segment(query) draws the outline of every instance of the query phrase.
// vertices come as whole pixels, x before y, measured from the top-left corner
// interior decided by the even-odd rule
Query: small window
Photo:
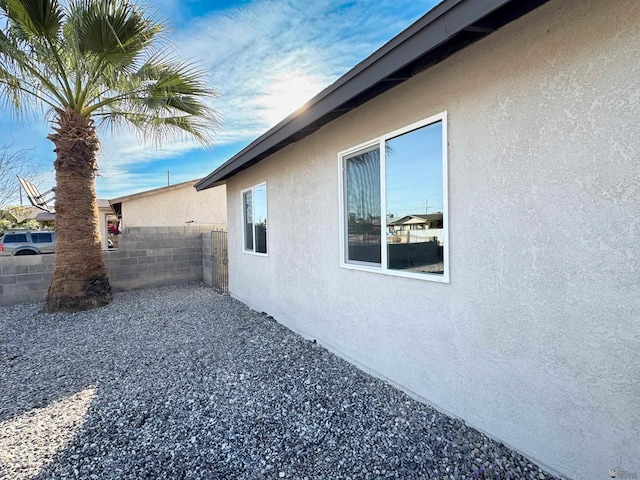
[[[6,244],[11,243],[26,243],[27,239],[26,234],[6,234],[4,238],[4,242],[2,242]]]
[[[389,274],[448,282],[447,193],[446,170],[446,112],[376,139],[340,154],[342,192],[343,242],[341,266],[349,268],[366,269]]]
[[[51,243],[52,241],[52,237],[51,233],[32,233],[31,235],[33,243]]]
[[[245,252],[261,254],[267,255],[267,197],[266,184],[264,183],[243,191],[242,190],[244,249]]]

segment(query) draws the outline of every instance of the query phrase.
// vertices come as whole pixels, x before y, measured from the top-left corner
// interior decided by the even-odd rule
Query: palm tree
[[[166,27],[145,9],[127,0],[67,0],[63,5],[57,0],[0,0],[0,97],[20,115],[30,106],[45,107],[54,130],[48,137],[55,145],[56,199],[56,256],[52,280],[44,307],[45,312],[87,310],[111,302],[112,294],[101,252],[95,186],[99,140],[96,129],[102,126],[114,128],[131,125],[146,138],[159,142],[175,134],[194,138],[206,145],[211,144],[213,132],[218,123],[217,114],[203,102],[216,94],[206,86],[204,73],[192,64],[179,60],[170,52],[163,37]]]

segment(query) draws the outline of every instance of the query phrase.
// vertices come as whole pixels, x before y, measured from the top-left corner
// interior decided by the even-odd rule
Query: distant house
[[[440,212],[436,213],[430,214],[411,214],[396,218],[392,216],[387,216],[387,225],[389,232],[394,232],[412,230],[435,229],[442,229],[444,215]]]
[[[640,3],[636,0],[444,0],[431,11],[196,185],[200,191],[226,183],[228,208],[230,292],[235,297],[374,374],[482,430],[549,469],[575,479],[607,479],[611,468],[640,475],[640,102]],[[441,234],[412,243],[393,242],[393,233],[404,228],[434,228],[431,217],[420,218],[422,212],[442,212]]]
[[[411,214],[395,219],[387,213],[387,255],[389,265],[395,268],[402,268],[408,271],[428,272],[440,272],[444,271],[443,251],[445,243],[445,238],[443,225],[444,215],[439,212],[431,214]]]
[[[442,245],[444,244],[444,216],[442,212],[428,214],[412,214],[397,218],[387,215],[387,227],[388,241],[405,242],[410,242],[421,241],[418,239],[437,237]]]
[[[193,187],[199,180],[193,180],[177,184],[136,193],[109,200],[122,223],[121,227],[148,226],[163,226],[210,225],[215,229],[226,229],[227,202],[226,195],[226,190],[224,186],[218,187],[199,193]]]
[[[106,250],[109,248],[108,241],[109,236],[108,227],[110,221],[116,221],[116,216],[108,200],[104,199],[98,199],[98,213],[99,225],[98,225],[101,241],[102,249]],[[44,229],[47,223],[51,223],[55,224],[55,213],[46,211],[36,207],[33,206],[29,207],[30,213],[26,219],[32,219],[37,221],[40,229]]]

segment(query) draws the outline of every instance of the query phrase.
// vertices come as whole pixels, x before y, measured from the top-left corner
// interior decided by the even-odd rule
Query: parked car
[[[32,255],[39,254],[54,253],[55,249],[55,234],[53,231],[27,230],[14,230],[6,232],[0,240],[0,256],[17,255]]]

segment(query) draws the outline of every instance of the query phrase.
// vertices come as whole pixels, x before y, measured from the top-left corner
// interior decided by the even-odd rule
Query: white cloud
[[[436,3],[432,0],[417,2],[409,0],[319,0],[311,3],[294,0],[256,0],[241,7],[218,11],[187,23],[188,0],[159,0],[152,3],[159,17],[168,17],[177,28],[171,38],[180,57],[199,62],[210,74],[211,83],[221,94],[210,104],[222,115],[223,127],[216,135],[217,146],[251,141],[281,120],[407,26]],[[148,175],[137,173],[142,165],[151,165],[159,160],[178,157],[196,148],[195,142],[184,141],[167,143],[160,148],[139,140],[132,131],[100,135],[103,143],[99,159],[101,177],[97,180],[101,197],[117,196],[148,188],[150,183]]]
[[[199,60],[211,74],[213,84],[220,90],[220,97],[212,104],[221,114],[226,128],[222,136],[225,141],[258,136],[300,106],[405,27],[429,7],[406,4],[401,6],[399,2],[343,1],[298,2],[291,0],[267,0],[253,3],[245,7],[212,15],[195,21],[188,30],[176,33],[176,44],[180,46],[180,54],[188,58]]]
[[[100,198],[110,198],[165,185],[165,172],[149,173],[139,173],[139,170],[151,163],[179,156],[198,147],[195,141],[184,140],[170,142],[160,148],[149,142],[142,141],[132,132],[123,132],[116,135],[103,136],[103,142],[98,159],[99,175],[96,181]]]
[[[291,0],[260,0],[239,8],[217,12],[193,21],[188,28],[174,33],[173,40],[180,56],[198,62],[209,72],[211,82],[220,94],[211,104],[222,116],[223,127],[216,136],[216,143],[220,145],[253,140],[294,111],[415,19],[424,7],[399,6],[398,2],[344,1],[299,2]],[[140,144],[134,134],[124,133],[113,137],[103,136],[104,148],[100,160],[101,178],[99,182],[101,193],[118,191],[125,182],[132,192],[136,186],[143,190],[148,183],[143,175],[131,173],[129,167],[177,156],[196,147],[192,142],[172,143],[159,149],[147,144]],[[161,4],[154,5],[161,13],[177,9],[176,0],[162,0]]]

